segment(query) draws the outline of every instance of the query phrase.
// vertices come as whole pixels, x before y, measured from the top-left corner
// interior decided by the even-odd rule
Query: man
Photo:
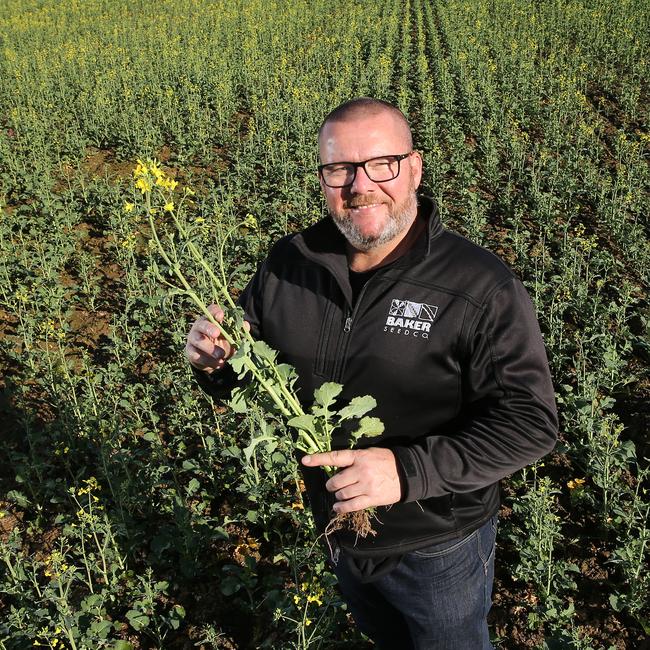
[[[386,103],[365,97],[342,104],[327,116],[319,133],[320,183],[332,218],[278,242],[240,299],[255,336],[262,337],[299,371],[299,393],[307,400],[324,380],[344,384],[344,399],[371,393],[379,402],[373,414],[383,420],[386,432],[362,449],[348,450],[344,431],[333,442],[341,450],[302,458],[311,507],[321,531],[331,515],[377,506],[376,535],[358,539],[349,531],[334,535],[332,560],[343,595],[359,627],[383,650],[424,649],[480,650],[491,648],[486,620],[491,603],[499,480],[552,450],[557,434],[557,418],[548,364],[532,304],[523,286],[496,256],[443,228],[431,199],[415,196],[422,177],[422,157],[412,148],[411,131],[402,112]],[[203,388],[217,396],[232,385],[234,376],[226,362],[233,352],[208,320],[199,319],[189,333],[186,354]],[[340,470],[327,481],[321,466],[336,466]],[[218,321],[224,313],[214,305]]]

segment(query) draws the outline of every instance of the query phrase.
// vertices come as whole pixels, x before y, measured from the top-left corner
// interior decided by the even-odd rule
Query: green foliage
[[[215,296],[212,270],[229,268],[224,284],[238,292],[276,238],[315,222],[325,211],[317,191],[315,134],[322,117],[339,101],[366,94],[397,102],[413,123],[416,147],[424,153],[425,189],[438,200],[445,223],[497,252],[524,280],[536,305],[557,389],[561,437],[557,452],[535,468],[505,481],[494,618],[508,648],[512,631],[531,627],[527,645],[577,648],[639,645],[649,628],[648,453],[644,408],[648,398],[648,152],[649,4],[640,0],[543,2],[524,0],[391,1],[337,5],[316,0],[234,3],[181,0],[150,5],[122,0],[62,3],[51,0],[7,0],[0,5],[0,404],[0,647],[140,648],[149,647],[365,647],[349,624],[306,515],[284,415],[268,417],[273,398],[240,396],[238,412],[218,408],[200,394],[180,352],[197,308],[183,295],[159,284],[173,279],[147,245],[151,230],[136,212],[131,160],[155,155],[178,188],[169,191],[188,237],[172,239],[183,273],[198,295]],[[378,432],[367,403],[324,398],[302,413],[289,411],[299,430],[313,435],[346,419],[358,420],[355,437]],[[276,363],[263,380],[292,388],[291,369]],[[240,356],[269,360],[274,353],[252,343]],[[155,216],[165,243],[172,232],[161,213]],[[208,268],[194,262],[189,241],[201,252]],[[232,329],[241,328],[241,313],[229,309]],[[183,187],[196,189],[179,210]]]

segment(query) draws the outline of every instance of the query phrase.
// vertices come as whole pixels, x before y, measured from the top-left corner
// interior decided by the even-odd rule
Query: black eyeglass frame
[[[389,182],[396,179],[399,175],[401,170],[401,161],[409,157],[414,151],[399,155],[391,154],[374,157],[361,162],[345,161],[340,161],[319,165],[317,168],[319,174],[325,184],[329,187],[336,189],[349,186],[353,184],[356,178],[357,172],[359,167],[363,168],[365,173],[372,182],[378,183]],[[384,180],[377,181],[371,178],[366,168],[366,163],[382,158],[394,158],[397,162],[397,173],[392,178]],[[323,169],[331,165],[350,165],[354,167],[354,172],[351,181],[342,185],[330,185],[325,179],[323,173]]]

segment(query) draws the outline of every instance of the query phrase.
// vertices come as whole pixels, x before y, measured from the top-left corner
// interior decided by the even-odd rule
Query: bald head
[[[354,121],[375,117],[379,115],[391,115],[396,129],[404,143],[404,151],[409,151],[413,149],[412,133],[408,122],[405,116],[398,108],[387,102],[369,97],[362,97],[345,102],[330,112],[323,121],[318,133],[319,147],[323,144],[322,139],[327,126],[332,123]]]

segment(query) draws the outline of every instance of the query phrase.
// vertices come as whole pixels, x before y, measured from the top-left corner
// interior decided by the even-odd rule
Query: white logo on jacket
[[[415,302],[407,300],[393,299],[390,307],[389,312],[383,332],[428,339],[431,326],[438,312],[438,306]]]

